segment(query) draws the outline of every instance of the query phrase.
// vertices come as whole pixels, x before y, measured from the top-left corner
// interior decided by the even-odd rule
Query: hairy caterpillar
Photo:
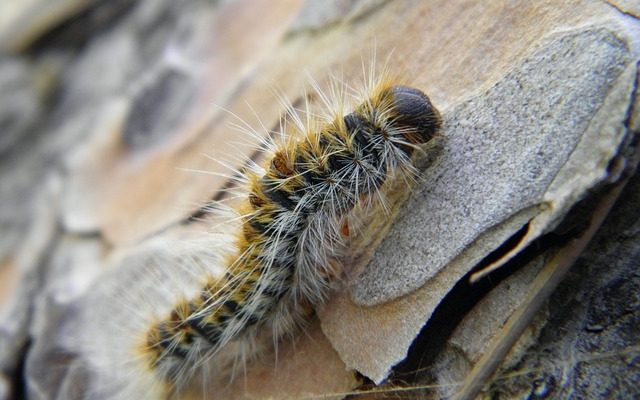
[[[417,174],[410,158],[416,149],[436,136],[441,126],[440,115],[423,92],[410,87],[397,85],[385,77],[369,83],[368,94],[349,114],[339,110],[328,120],[315,124],[310,120],[305,123],[288,107],[297,131],[278,144],[269,142],[270,154],[264,168],[255,165],[243,174],[248,192],[239,210],[240,223],[230,249],[220,250],[225,268],[222,274],[214,274],[201,265],[188,266],[199,283],[177,296],[173,294],[171,307],[140,331],[135,343],[136,360],[150,379],[154,389],[146,394],[153,397],[179,397],[184,388],[201,385],[208,380],[228,379],[236,364],[273,345],[302,325],[325,300],[333,280],[343,273],[339,258],[345,237],[349,235],[349,216],[357,207],[366,207],[375,200],[380,188],[390,178]],[[169,277],[159,275],[158,279],[166,288]]]

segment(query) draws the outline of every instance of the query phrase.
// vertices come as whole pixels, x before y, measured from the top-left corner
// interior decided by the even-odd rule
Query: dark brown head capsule
[[[421,91],[417,89],[405,86],[394,86],[390,90],[394,97],[393,103],[394,115],[394,124],[407,132],[402,134],[411,144],[422,144],[427,142],[437,135],[442,123],[440,114],[432,104],[429,98]]]

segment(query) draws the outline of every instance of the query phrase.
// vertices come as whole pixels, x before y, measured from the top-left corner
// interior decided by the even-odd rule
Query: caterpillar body
[[[327,297],[333,281],[342,274],[340,255],[349,232],[349,216],[357,207],[366,207],[375,200],[382,185],[392,177],[412,175],[416,173],[411,160],[415,150],[435,137],[441,128],[441,117],[427,96],[418,89],[394,84],[390,79],[383,78],[371,83],[366,97],[349,113],[339,111],[321,124],[302,123],[300,117],[294,116],[296,134],[288,136],[279,144],[273,143],[264,168],[256,167],[244,173],[248,191],[239,209],[239,224],[233,243],[223,256],[224,274],[205,273],[198,280],[198,287],[173,299],[173,306],[138,333],[133,351],[145,374],[149,374],[158,392],[149,395],[168,398],[180,397],[185,388],[201,385],[209,379],[228,379],[236,364],[275,344],[304,324]]]

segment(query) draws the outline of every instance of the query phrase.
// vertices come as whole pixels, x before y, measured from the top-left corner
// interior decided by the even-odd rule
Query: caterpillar
[[[253,164],[243,175],[247,193],[237,210],[239,220],[233,242],[228,246],[218,246],[216,257],[224,264],[223,273],[213,274],[203,265],[186,266],[194,276],[200,275],[195,286],[172,298],[172,306],[141,330],[135,341],[135,360],[151,378],[155,392],[149,391],[145,395],[177,399],[187,387],[202,386],[208,380],[229,379],[237,363],[241,363],[291,335],[311,318],[315,309],[324,303],[334,283],[343,273],[340,257],[350,233],[349,219],[354,210],[368,206],[380,196],[380,189],[387,181],[417,174],[411,158],[415,151],[438,135],[441,127],[440,114],[423,91],[399,84],[384,76],[369,83],[367,94],[349,114],[339,110],[326,120],[315,123],[310,116],[305,122],[288,106],[288,111],[294,123],[293,133],[283,137],[280,143],[267,138],[269,154],[263,167]],[[157,276],[167,288],[166,276]],[[319,94],[325,103],[330,102],[323,94]]]

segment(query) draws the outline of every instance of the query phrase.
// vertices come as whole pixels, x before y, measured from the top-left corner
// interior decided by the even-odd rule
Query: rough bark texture
[[[640,118],[638,99],[638,61],[640,57],[640,6],[634,1],[428,1],[169,1],[33,0],[0,4],[0,399],[79,398],[94,382],[82,368],[84,357],[76,342],[79,328],[74,318],[121,254],[143,247],[150,238],[179,236],[184,229],[207,230],[210,223],[187,223],[208,200],[219,197],[229,180],[216,174],[227,172],[210,158],[238,165],[254,154],[257,138],[245,137],[230,127],[241,119],[256,127],[276,128],[283,112],[273,89],[297,105],[305,98],[309,74],[327,89],[330,73],[356,87],[372,52],[403,83],[425,90],[445,117],[443,135],[430,159],[420,160],[426,167],[419,187],[391,213],[398,215],[386,238],[354,238],[354,251],[345,262],[351,272],[304,336],[283,345],[276,362],[268,357],[249,366],[246,377],[216,390],[218,398],[296,398],[363,391],[360,397],[440,398],[455,395],[497,344],[507,340],[509,323],[540,289],[536,284],[558,254],[571,246],[593,216],[606,212],[598,203],[628,178],[628,184],[591,243],[548,299],[536,300],[539,311],[504,358],[492,377],[482,382],[482,393],[500,398],[634,398],[640,396],[640,272],[640,180],[635,176]],[[474,284],[468,280],[482,269],[494,271]]]

